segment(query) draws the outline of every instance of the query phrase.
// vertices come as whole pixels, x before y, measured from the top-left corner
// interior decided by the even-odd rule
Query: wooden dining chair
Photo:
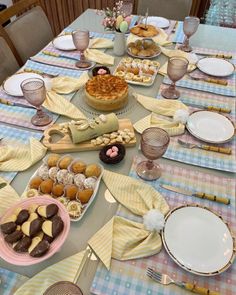
[[[10,7],[0,13],[0,36],[4,37],[16,58],[19,64],[22,65],[31,56],[35,54],[39,51],[50,42],[53,38],[53,34],[50,25],[46,16],[43,10],[40,6],[40,0],[21,0]],[[2,26],[3,23],[15,16],[17,17],[9,24],[5,27]]]
[[[0,37],[0,85],[6,78],[14,73],[19,69],[19,65],[15,57],[7,43],[3,37]]]
[[[175,20],[182,20],[187,16],[190,14],[191,7],[192,5],[192,0],[143,0],[139,0],[138,3],[138,7],[137,11],[138,15],[144,15],[147,10],[148,7],[149,11],[149,15],[152,16],[159,16]]]

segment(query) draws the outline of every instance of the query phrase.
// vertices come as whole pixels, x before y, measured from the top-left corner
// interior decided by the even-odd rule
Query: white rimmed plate
[[[62,35],[55,38],[52,42],[55,48],[60,49],[58,50],[69,51],[76,50],[76,48],[73,42],[72,35],[70,34],[66,35]]]
[[[221,114],[209,111],[197,111],[192,113],[189,117],[187,121],[186,127],[189,132],[195,137],[203,141],[211,143],[223,143],[229,141],[234,135],[235,130],[233,124],[230,119],[225,116]]]
[[[233,64],[228,61],[224,59],[211,57],[201,58],[197,63],[197,67],[203,72],[209,75],[219,77],[225,77],[230,75],[234,72],[235,68]]]
[[[152,25],[158,28],[168,28],[170,24],[169,20],[165,18],[161,17],[159,17],[151,16],[147,18],[147,24]],[[145,19],[141,22],[144,23],[145,23]]]
[[[164,229],[162,232],[163,243],[167,252],[176,263],[186,270],[199,275],[208,276],[219,274],[228,268],[231,264],[235,256],[234,249],[234,241],[230,231],[226,223],[222,219],[207,208],[200,207],[193,205],[186,206],[182,206],[174,209],[167,214]]]
[[[3,83],[3,90],[8,94],[12,96],[23,96],[23,94],[20,86],[23,81],[30,78],[39,78],[43,80],[43,78],[41,75],[34,73],[29,73],[25,72],[27,73],[22,73],[16,74],[6,79]]]

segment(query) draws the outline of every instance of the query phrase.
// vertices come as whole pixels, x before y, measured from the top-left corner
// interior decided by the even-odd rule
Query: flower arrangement
[[[102,24],[105,28],[105,30],[110,30],[114,31],[115,30],[119,32],[123,32],[124,33],[128,31],[129,25],[131,21],[131,17],[130,15],[126,15],[124,11],[123,10],[123,1],[119,1],[117,2],[116,2],[114,7],[111,10],[108,6],[107,8],[103,10],[103,12],[105,15],[104,20],[103,18]]]

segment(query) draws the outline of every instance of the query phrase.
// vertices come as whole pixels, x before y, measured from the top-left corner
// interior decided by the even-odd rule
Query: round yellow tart
[[[87,104],[97,110],[106,111],[110,111],[117,110],[123,107],[127,104],[128,100],[128,85],[123,78],[111,75],[97,75],[88,81],[85,86],[85,99]]]

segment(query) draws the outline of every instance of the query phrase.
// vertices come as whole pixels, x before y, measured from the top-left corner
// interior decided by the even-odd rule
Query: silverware
[[[7,184],[8,183],[0,183],[0,189],[4,188]]]
[[[194,53],[198,55],[212,57],[219,58],[228,59],[232,59],[232,55],[228,54],[230,55],[226,54],[216,54],[208,53],[194,52]]]
[[[178,21],[176,21],[175,25],[173,26],[175,27],[173,27],[171,32],[173,32],[173,34],[176,30],[178,25]]]
[[[223,86],[227,86],[228,85],[228,81],[226,80],[217,79],[213,78],[205,78],[195,77],[191,75],[189,74],[191,73],[187,73],[187,76],[191,79],[197,81],[202,81],[210,83],[218,84]]]
[[[79,61],[79,59],[69,56],[61,54],[53,53],[45,50],[41,52],[43,53],[43,54],[51,56],[63,58],[70,59],[75,61]]]
[[[10,106],[16,106],[20,107],[29,108],[35,109],[35,107],[31,105],[27,105],[16,102],[12,102],[7,100],[3,98],[0,98],[0,104],[2,104]]]
[[[36,70],[29,68],[24,68],[23,71],[25,72],[34,73],[44,76],[51,78],[54,78],[59,76],[59,74],[49,74],[42,71]]]
[[[210,145],[194,144],[184,141],[180,139],[178,139],[178,143],[184,147],[187,148],[191,149],[196,148],[202,149],[204,150],[216,152],[230,155],[232,153],[232,149],[230,148],[221,147],[217,146]]]
[[[166,274],[163,274],[153,270],[152,268],[148,267],[146,274],[149,277],[155,281],[161,284],[165,285],[174,284],[179,287],[183,288],[194,293],[204,295],[204,294],[207,295],[207,294],[212,295],[220,295],[218,292],[212,291],[206,288],[202,287],[198,287],[196,284],[178,281],[173,280],[171,277]]]
[[[189,106],[195,107],[201,109],[205,109],[205,110],[218,112],[225,113],[230,113],[231,111],[231,109],[227,108],[218,107],[212,106],[204,106],[193,103],[185,102],[181,101],[185,104]]]
[[[149,13],[149,8],[147,8],[147,10],[145,14],[145,26],[144,27],[146,31],[147,29],[147,21]]]
[[[216,196],[211,194],[207,194],[202,192],[195,192],[184,189],[177,187],[169,185],[164,184],[160,184],[160,187],[164,188],[164,189],[178,193],[189,196],[198,197],[196,198],[206,199],[208,200],[217,202],[222,203],[226,205],[230,204],[230,199],[223,197]]]

